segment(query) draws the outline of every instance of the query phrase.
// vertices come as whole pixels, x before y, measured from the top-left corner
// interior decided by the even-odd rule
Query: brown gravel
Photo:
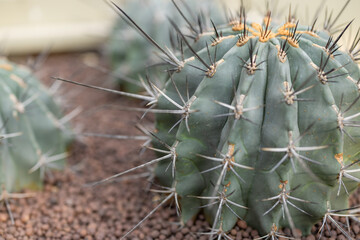
[[[101,179],[142,163],[139,156],[139,142],[133,141],[122,141],[97,138],[78,138],[72,147],[68,165],[64,172],[55,172],[47,176],[43,192],[38,193],[36,197],[27,199],[11,200],[11,210],[16,221],[13,226],[4,207],[0,208],[0,240],[25,239],[60,239],[64,240],[68,239],[107,240],[118,239],[144,217],[155,205],[161,196],[146,191],[149,183],[144,178],[104,184],[94,188],[85,187],[84,184]],[[67,111],[79,106],[83,106],[84,112],[74,120],[73,124],[78,130],[99,133],[122,134],[141,134],[133,127],[138,118],[138,114],[118,111],[109,109],[109,105],[118,105],[139,106],[139,102],[102,92],[64,84],[60,89],[60,97]],[[209,225],[204,220],[203,215],[183,226],[179,225],[175,209],[169,205],[161,208],[137,229],[132,233],[128,239],[137,240],[164,239],[208,239],[208,237],[196,235],[199,232],[208,231]],[[95,70],[86,68],[82,62],[97,60],[95,54],[83,53],[51,56],[38,72],[46,84],[50,85],[52,81],[48,76],[59,76],[83,82],[110,87],[107,77]],[[257,231],[252,229],[243,221],[239,221],[229,235],[232,239],[252,239],[259,237]],[[331,223],[331,232],[325,232],[323,239],[345,239],[341,232]],[[354,239],[360,239],[360,225],[353,222],[351,228]],[[318,223],[312,230],[313,235],[301,238],[308,240],[318,239]],[[353,205],[360,204],[360,192],[351,200]],[[154,155],[150,152],[142,156],[146,161]],[[290,234],[290,229],[284,229],[284,234]]]

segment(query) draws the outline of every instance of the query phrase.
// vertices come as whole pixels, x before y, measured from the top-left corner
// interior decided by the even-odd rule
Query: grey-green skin
[[[41,164],[37,167],[34,166],[39,163],[41,157],[45,155],[49,157],[59,155],[65,155],[70,139],[67,129],[60,121],[62,117],[61,113],[51,96],[45,88],[31,72],[27,67],[15,64],[10,62],[5,59],[0,59],[0,94],[1,98],[0,105],[0,122],[1,130],[0,134],[2,137],[8,134],[18,133],[22,135],[14,137],[1,139],[1,146],[0,185],[9,192],[17,192],[24,188],[31,189],[38,189],[42,186],[45,170],[53,168],[62,168],[64,165],[64,156],[53,162]],[[25,104],[27,100],[30,104]]]
[[[118,84],[127,91],[132,92],[137,92],[144,89],[138,80],[140,76],[150,75],[152,81],[163,84],[169,75],[164,72],[172,66],[151,66],[162,61],[155,53],[157,50],[144,38],[137,32],[128,25],[124,19],[119,18],[115,24],[112,33],[111,33],[106,51],[109,56],[112,70]],[[172,49],[171,36],[174,43],[178,44],[176,35],[171,30],[170,24],[167,18],[169,17],[180,26],[187,28],[186,23],[170,0],[129,0],[125,6],[127,12],[132,16],[139,16],[135,20],[139,26],[157,42],[161,46],[166,46]],[[197,14],[201,8],[204,10],[204,14],[211,15],[214,21],[217,22],[222,18],[220,14],[215,14],[219,11],[210,11],[217,5],[215,0],[209,1],[198,0],[191,3],[192,10]],[[126,82],[123,78],[117,77],[115,75],[126,76],[136,81],[134,83]],[[183,11],[187,18],[190,20],[195,27],[197,25],[187,11]],[[181,6],[181,1],[175,1]],[[190,3],[189,0],[184,2]],[[207,6],[204,6],[206,1]]]
[[[256,35],[239,48],[236,44],[243,31],[234,31],[230,27],[222,29],[224,36],[234,35],[234,38],[225,39],[215,46],[209,45],[210,56],[214,56],[215,48],[217,60],[225,60],[216,67],[216,72],[211,78],[189,64],[205,69],[198,59],[189,60],[172,77],[183,99],[187,100],[187,84],[190,99],[195,99],[190,105],[190,110],[197,110],[188,116],[189,133],[184,120],[170,132],[169,131],[181,116],[172,114],[157,114],[156,120],[157,136],[169,146],[173,146],[176,153],[175,177],[171,172],[171,160],[162,161],[157,165],[156,176],[164,186],[174,187],[179,197],[182,221],[186,222],[201,210],[200,206],[212,203],[195,196],[214,196],[214,186],[218,181],[224,163],[212,161],[200,155],[222,158],[217,151],[227,155],[230,144],[235,146],[235,162],[255,169],[244,169],[233,166],[237,174],[243,178],[244,183],[231,171],[225,168],[226,176],[218,188],[219,193],[225,188],[230,200],[249,209],[241,208],[229,203],[231,210],[224,204],[219,219],[213,220],[220,203],[204,208],[206,217],[216,230],[220,228],[225,231],[231,230],[238,218],[233,212],[263,234],[269,233],[273,224],[280,228],[289,226],[288,215],[282,216],[282,202],[264,216],[267,211],[276,203],[278,199],[264,201],[281,193],[281,186],[285,186],[285,190],[292,190],[289,195],[309,202],[289,200],[308,214],[306,214],[287,204],[291,216],[295,226],[303,231],[303,234],[309,234],[312,226],[323,218],[328,209],[328,201],[333,209],[345,209],[348,205],[348,196],[342,187],[338,198],[337,193],[339,185],[338,178],[341,166],[336,157],[343,153],[344,166],[359,158],[360,143],[351,141],[345,133],[342,137],[338,123],[338,116],[333,106],[344,111],[359,97],[359,87],[356,82],[360,77],[359,67],[348,54],[339,50],[329,60],[324,71],[329,71],[333,68],[340,68],[327,76],[341,75],[328,80],[337,81],[321,83],[315,66],[325,61],[328,55],[320,46],[324,47],[328,40],[328,33],[319,31],[318,37],[304,32],[297,47],[287,44],[286,60],[281,63],[276,46],[281,46],[286,40],[279,35],[265,42],[260,41]],[[286,152],[269,152],[265,148],[288,148],[290,131],[294,141],[314,124],[299,141],[295,143],[295,147],[320,147],[316,150],[296,152],[319,163],[313,163],[303,160],[305,167],[294,157],[295,173],[288,157],[274,172],[269,171],[285,156]],[[226,117],[214,117],[220,115],[234,112],[214,102],[216,101],[235,106],[234,89],[238,100],[241,94],[245,95],[244,108],[257,108],[241,115],[252,122],[240,118],[234,123],[234,115]],[[295,98],[304,99],[312,101],[296,101],[288,105],[284,100],[284,81],[297,91],[310,87]],[[257,56],[256,63],[261,63],[253,74],[249,74],[241,58],[249,64],[249,48],[251,43]],[[163,90],[164,94],[182,106],[184,106],[173,83],[169,80]],[[160,93],[157,104],[157,109],[179,109]],[[345,131],[357,140],[360,133],[360,128],[345,126]],[[349,117],[360,112],[360,101],[357,101],[344,116]],[[349,192],[357,188],[357,183],[343,178]],[[197,54],[210,65],[207,51],[204,47]],[[200,173],[217,166],[221,167],[211,172]],[[161,148],[162,144],[154,140],[155,147]],[[297,30],[307,30],[308,26],[299,26]],[[351,119],[356,126],[359,117]],[[275,33],[280,26],[271,26]],[[254,32],[258,32],[249,24],[248,27]],[[281,185],[282,181],[287,181],[286,185]],[[358,164],[352,167],[357,169]],[[343,95],[342,106],[340,104]]]

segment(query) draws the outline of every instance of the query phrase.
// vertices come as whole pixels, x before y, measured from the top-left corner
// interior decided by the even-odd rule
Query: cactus
[[[66,147],[71,139],[68,133],[66,123],[67,119],[63,118],[58,107],[53,100],[50,94],[31,72],[30,68],[12,63],[5,59],[1,59],[0,62],[0,89],[2,99],[0,105],[1,119],[0,117],[1,135],[1,176],[0,181],[4,192],[10,197],[12,192],[20,191],[25,188],[32,189],[37,189],[41,188],[44,175],[46,170],[54,168],[58,169],[63,167],[66,154]],[[2,195],[1,200],[4,200]]]
[[[336,38],[330,34],[335,28],[337,17],[333,20],[329,17],[324,25],[324,30],[315,30],[316,21],[310,26],[302,25],[290,15],[284,24],[273,24],[270,12],[264,18],[263,23],[247,22],[244,8],[241,8],[239,18],[230,20],[228,25],[214,28],[212,32],[202,34],[198,40],[197,50],[176,24],[170,20],[174,29],[181,37],[192,57],[180,60],[167,49],[158,47],[167,63],[177,67],[170,72],[170,77],[163,89],[152,83],[147,87],[148,96],[118,92],[116,93],[148,101],[150,109],[134,108],[125,109],[156,113],[155,132],[144,130],[145,139],[152,139],[152,147],[147,147],[158,153],[158,158],[95,183],[94,185],[116,178],[141,168],[156,164],[155,175],[164,188],[159,191],[168,195],[145,219],[168,200],[174,199],[183,223],[196,216],[202,208],[207,219],[212,225],[210,240],[215,235],[229,239],[226,232],[232,229],[238,219],[243,219],[267,238],[280,237],[277,228],[289,227],[293,230],[300,229],[306,236],[315,223],[322,220],[321,233],[326,229],[327,220],[335,222],[348,239],[352,237],[334,220],[333,216],[353,217],[349,212],[359,208],[349,208],[348,195],[358,186],[360,172],[358,156],[360,145],[358,141],[360,122],[360,71],[356,61],[360,60],[358,47],[359,39],[358,33],[348,51],[340,51],[338,43],[351,23],[347,25]],[[134,21],[121,9],[115,5],[121,14],[132,24],[141,31]],[[143,220],[126,234],[124,238],[143,222]],[[142,31],[143,35],[151,41],[150,37]],[[61,80],[83,85],[69,80]]]
[[[167,78],[167,74],[162,74],[166,69],[166,67],[156,66],[159,60],[150,44],[143,38],[139,36],[136,32],[132,31],[123,19],[119,17],[110,36],[106,51],[111,63],[112,74],[117,82],[125,90],[131,92],[137,92],[144,89],[137,79],[141,76],[148,74],[154,79],[158,80],[159,84],[163,83]],[[172,4],[170,0],[131,0],[126,4],[129,13],[135,13],[140,17],[138,23],[147,33],[151,35],[153,39],[161,45],[166,46],[173,49],[177,49],[179,43],[176,34],[173,33],[167,17],[171,17],[175,21],[183,25],[185,21]],[[212,0],[207,3],[208,7],[203,9],[204,16],[209,12],[216,13],[215,8],[216,4],[216,0]],[[184,15],[193,22],[200,20],[203,29],[208,28],[207,22],[201,22],[202,16],[198,15],[197,19],[191,19],[192,12],[183,12]],[[192,4],[192,10],[199,10],[205,1],[197,1]],[[219,20],[220,17],[218,13],[213,21]],[[192,31],[199,31],[194,29]]]

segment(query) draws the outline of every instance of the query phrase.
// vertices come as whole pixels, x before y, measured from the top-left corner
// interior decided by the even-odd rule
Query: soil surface
[[[12,224],[5,206],[0,207],[0,239],[10,240],[15,239],[96,239],[100,240],[119,239],[149,213],[161,201],[163,196],[148,191],[150,182],[145,176],[134,178],[129,177],[100,185],[96,187],[88,187],[87,184],[107,177],[140,164],[145,161],[153,159],[154,154],[148,150],[140,156],[140,146],[144,141],[106,139],[102,138],[78,136],[71,147],[67,167],[64,172],[53,172],[47,175],[43,191],[37,193],[35,197],[26,199],[10,200],[11,209],[16,224]],[[109,134],[134,135],[143,135],[135,126],[141,115],[137,113],[120,111],[116,106],[141,106],[141,102],[118,96],[110,93],[89,89],[63,83],[57,92],[57,96],[63,105],[65,113],[82,106],[83,112],[71,121],[75,131]],[[50,77],[55,76],[105,87],[112,87],[109,77],[97,70],[87,67],[85,63],[100,65],[104,64],[96,53],[78,53],[74,54],[51,55],[36,73],[48,87],[55,82]],[[208,239],[208,235],[199,234],[210,230],[202,215],[184,226],[179,224],[174,204],[169,203],[159,209],[127,238],[132,240],[141,239]],[[252,229],[243,221],[239,220],[236,226],[228,235],[231,239],[253,239],[259,237],[258,232]],[[330,231],[325,231],[323,239],[345,239],[344,235],[329,221]],[[350,220],[352,235],[355,239],[360,239],[360,224]],[[301,239],[318,239],[319,223],[312,230],[313,235]],[[351,200],[352,206],[360,203],[359,191]],[[153,120],[150,115],[142,122],[150,127]],[[290,234],[290,229],[284,229],[283,234]],[[24,62],[23,58],[14,61]],[[345,219],[336,219],[344,223]]]

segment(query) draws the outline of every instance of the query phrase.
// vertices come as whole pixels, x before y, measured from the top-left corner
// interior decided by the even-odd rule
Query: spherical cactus
[[[114,77],[119,84],[126,90],[132,92],[137,92],[144,89],[138,79],[139,75],[143,76],[148,73],[153,79],[157,79],[160,84],[164,82],[167,76],[166,74],[161,74],[167,69],[161,65],[155,65],[160,61],[154,52],[154,48],[143,38],[136,32],[131,29],[122,18],[119,18],[114,27],[113,31],[110,36],[106,51],[109,56]],[[141,16],[137,19],[137,24],[162,46],[166,46],[172,49],[177,49],[179,46],[177,35],[171,30],[171,26],[167,18],[170,17],[175,21],[184,25],[186,21],[184,19],[170,0],[132,0],[127,2],[126,7],[129,14]],[[191,7],[193,12],[183,11],[184,16],[190,22],[199,22],[204,30],[209,27],[207,22],[202,21],[204,15],[207,16],[209,11],[216,13],[216,11],[211,11],[217,5],[215,0],[210,1],[205,8],[201,8],[205,2],[204,0],[193,2]],[[202,14],[195,17],[191,14],[199,12],[203,9]],[[220,19],[221,14],[213,15],[215,20]],[[201,31],[194,28],[189,32]]]
[[[66,147],[69,143],[70,137],[69,133],[65,124],[66,119],[62,117],[59,109],[46,89],[40,83],[27,67],[12,63],[5,59],[0,59],[0,89],[2,99],[0,103],[1,149],[1,176],[0,181],[3,190],[10,193],[18,191],[24,188],[37,189],[42,186],[42,181],[46,170],[53,168],[59,168],[63,167],[66,154]]]
[[[301,229],[305,235],[310,233],[311,227],[317,222],[323,220],[322,232],[328,219],[335,223],[333,216],[340,212],[349,217],[348,196],[358,185],[360,172],[358,156],[359,150],[360,118],[360,71],[356,62],[359,58],[359,51],[355,50],[359,41],[358,34],[348,52],[340,51],[338,43],[350,24],[345,27],[335,39],[329,34],[337,21],[328,20],[323,31],[315,30],[315,23],[311,26],[303,26],[289,16],[286,22],[279,25],[271,23],[271,14],[267,15],[262,23],[246,22],[245,10],[241,9],[239,17],[228,24],[198,36],[195,50],[188,37],[183,34],[176,23],[172,21],[173,28],[181,37],[191,57],[180,60],[167,49],[159,47],[166,62],[173,66],[169,79],[163,88],[150,83],[147,89],[149,96],[131,95],[149,102],[150,109],[132,109],[138,111],[154,112],[156,116],[156,130],[146,134],[153,139],[153,149],[159,154],[158,158],[94,184],[118,177],[143,167],[156,164],[155,175],[164,188],[161,192],[168,193],[160,205],[173,198],[184,222],[194,217],[203,209],[207,219],[212,225],[210,236],[217,235],[229,239],[226,232],[232,229],[239,217],[268,237],[280,236],[276,229],[286,227]],[[116,7],[132,24],[139,28],[123,10]],[[350,235],[338,224],[344,234],[351,240]],[[138,226],[141,222],[125,235],[126,236]]]

